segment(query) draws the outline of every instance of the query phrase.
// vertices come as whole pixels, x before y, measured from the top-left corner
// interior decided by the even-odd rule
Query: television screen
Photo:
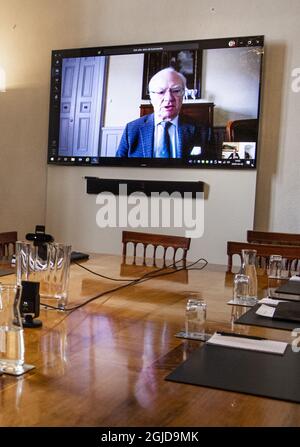
[[[248,36],[216,39],[133,45],[57,50],[52,52],[48,155],[48,164],[104,166],[112,165],[128,167],[133,166],[166,167],[255,169],[258,149],[259,113],[264,36]]]

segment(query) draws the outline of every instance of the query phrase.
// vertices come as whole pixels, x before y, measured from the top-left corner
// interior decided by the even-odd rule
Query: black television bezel
[[[252,35],[250,36],[238,36],[207,39],[202,39],[159,42],[106,46],[89,47],[54,50],[51,53],[51,73],[49,115],[48,141],[47,162],[48,165],[101,167],[115,167],[128,168],[132,167],[151,168],[159,168],[202,169],[220,169],[257,170],[257,165],[259,144],[261,111],[262,82],[264,54],[264,35]],[[113,157],[98,157],[98,162],[92,162],[96,157],[84,157],[90,161],[79,161],[79,157],[59,157],[58,153],[54,154],[51,144],[51,127],[55,118],[55,112],[59,117],[60,111],[60,89],[55,91],[55,62],[58,58],[69,57],[108,56],[127,54],[136,54],[156,51],[171,50],[187,49],[187,47],[204,50],[222,48],[230,48],[229,41],[236,42],[235,47],[247,47],[262,46],[261,63],[259,77],[259,90],[257,114],[258,124],[258,135],[256,143],[256,149],[255,158],[251,165],[237,163],[223,164],[217,162],[220,160],[205,160],[205,163],[188,163],[182,158],[178,159],[148,158],[143,158],[131,157],[127,158]],[[54,95],[59,95],[59,106],[54,100]],[[59,127],[58,125],[57,135],[59,139]],[[54,156],[59,159],[53,160]]]

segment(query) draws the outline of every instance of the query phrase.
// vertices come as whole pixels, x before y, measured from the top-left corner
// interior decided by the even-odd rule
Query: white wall
[[[140,93],[142,90],[142,79],[141,74],[143,70],[143,55],[139,54],[140,55],[130,55],[113,56],[109,57],[109,64],[107,76],[107,97],[104,124],[104,126],[125,126],[127,122],[136,119],[139,114],[139,107],[141,102],[140,97]],[[120,74],[122,78],[122,82],[120,82]]]
[[[69,228],[76,226],[75,215],[84,221],[83,233],[71,234],[82,248],[89,247],[90,214],[84,219],[86,207],[92,205],[93,197],[88,198],[78,193],[78,187],[83,191],[82,176],[86,174],[86,168],[46,168],[50,67],[50,51],[57,48],[167,41],[222,37],[230,35],[265,35],[266,43],[262,110],[261,145],[257,182],[255,212],[255,225],[257,229],[280,231],[300,232],[300,216],[298,206],[300,187],[299,167],[300,163],[299,139],[300,94],[291,90],[292,69],[300,66],[299,29],[300,4],[299,0],[227,0],[190,0],[183,5],[182,0],[162,0],[150,3],[146,0],[11,0],[0,0],[0,64],[5,68],[7,76],[7,93],[0,95],[0,200],[1,210],[0,231],[17,228],[21,235],[33,229],[34,225],[46,219],[46,196],[48,201],[47,208],[47,224],[56,228],[59,237]],[[212,172],[179,171],[139,172],[140,176],[185,179],[207,179],[213,192],[211,197],[216,207],[210,219],[218,224],[218,231],[223,232],[222,214],[230,215],[239,207],[215,199],[216,186],[221,187],[217,195],[225,197],[228,191],[240,197],[250,188],[250,196],[255,193],[251,182],[244,180],[248,173],[233,175],[223,173],[215,180],[210,179]],[[52,203],[56,193],[61,197],[64,204],[63,216],[67,212],[67,221],[57,224],[56,210],[62,206]],[[95,168],[88,171],[89,175],[121,177],[120,172]],[[236,225],[234,216],[230,219],[237,232],[233,235],[237,237],[247,229],[244,223]],[[135,170],[122,171],[123,178],[138,178]],[[243,220],[249,224],[248,211],[243,211]],[[224,238],[232,238],[225,225]],[[46,180],[47,172],[49,177],[46,191]],[[226,175],[229,183],[224,185]],[[204,242],[199,241],[199,250]],[[224,251],[220,245],[219,253]],[[252,202],[249,207],[251,214]]]
[[[72,244],[74,250],[84,251],[114,253],[121,253],[121,231],[125,228],[98,228],[96,221],[96,215],[101,206],[96,203],[96,195],[86,195],[86,181],[83,176],[93,176],[102,178],[131,179],[144,180],[148,178],[155,180],[165,180],[165,170],[154,169],[90,168],[80,168],[66,169],[60,166],[49,166],[48,171],[48,189],[47,218],[47,230],[58,239]],[[204,237],[192,239],[189,259],[197,259],[202,256],[214,263],[226,263],[226,240],[242,240],[245,235],[245,228],[250,228],[253,222],[256,172],[240,172],[207,170],[203,171],[180,169],[168,172],[168,178],[175,181],[200,180],[205,181],[204,218]],[[185,236],[184,229],[162,229],[152,228],[150,232],[173,234]],[[130,228],[134,231],[150,231],[148,230]]]

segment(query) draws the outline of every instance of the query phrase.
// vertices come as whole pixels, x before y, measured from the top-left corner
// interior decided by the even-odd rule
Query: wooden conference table
[[[211,332],[217,329],[228,330],[291,342],[291,336],[288,331],[274,330],[232,324],[232,315],[244,308],[234,308],[226,304],[232,294],[232,274],[225,274],[225,266],[208,265],[205,269],[198,271],[181,272],[155,279],[108,294],[70,313],[60,311],[41,309],[42,329],[25,329],[25,362],[37,366],[34,370],[18,377],[4,375],[0,377],[0,426],[51,427],[67,426],[72,427],[94,426],[101,427],[173,427],[230,426],[300,426],[300,405],[261,397],[166,381],[165,377],[188,357],[193,350],[201,346],[201,342],[177,338],[173,335],[184,328],[184,313],[187,297],[196,292],[207,301],[207,330]],[[122,284],[95,276],[76,265],[72,265],[68,306],[72,307],[99,293]],[[102,274],[121,278],[120,274],[134,278],[148,271],[150,267],[136,266],[121,266],[121,257],[110,255],[93,255],[84,265]],[[261,297],[267,280],[261,275],[259,283]],[[14,282],[14,274],[1,278],[2,282]]]

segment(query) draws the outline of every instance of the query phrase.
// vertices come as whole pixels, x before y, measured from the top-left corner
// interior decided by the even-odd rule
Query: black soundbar
[[[196,198],[196,193],[200,193],[204,191],[204,182],[200,181],[191,182],[143,180],[113,179],[103,179],[96,177],[92,177],[86,176],[87,184],[87,188],[86,192],[89,194],[98,194],[102,192],[110,192],[116,195],[123,194],[129,195],[135,192],[143,192],[146,196],[150,196],[154,193],[159,193],[166,192],[170,194],[178,191],[182,196],[186,193],[191,193],[193,198]]]
[[[85,253],[73,251],[71,252],[70,261],[73,262],[78,262],[83,260],[87,260],[89,259],[89,255]]]

